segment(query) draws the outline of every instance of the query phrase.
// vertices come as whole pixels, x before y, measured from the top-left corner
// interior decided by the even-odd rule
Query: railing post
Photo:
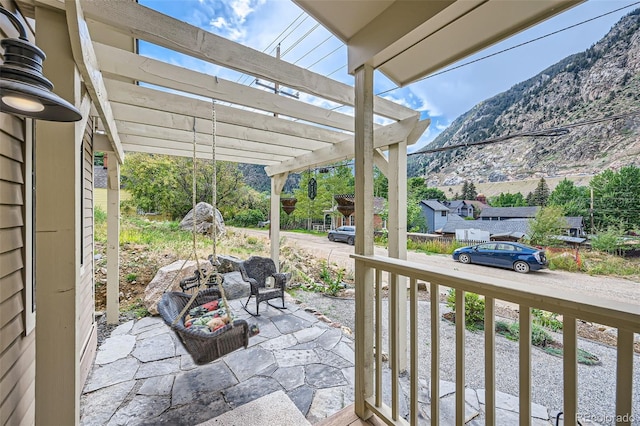
[[[494,298],[489,297],[485,297],[484,334],[485,332],[485,399],[486,403],[485,407],[486,419],[485,425],[489,426],[494,426],[496,418],[495,414],[495,302]]]
[[[355,200],[356,230],[355,253],[362,255],[373,255],[373,117],[373,68],[366,64],[356,70],[355,75],[355,157],[354,161],[355,175]],[[366,400],[373,392],[373,269],[364,263],[355,261],[355,270],[356,302],[355,361],[355,412],[362,419],[367,419],[371,414],[366,405]]]
[[[531,307],[520,304],[519,310],[519,380],[520,384],[519,389],[520,393],[519,398],[519,422],[520,426],[530,425],[531,421]]]
[[[465,298],[466,292],[456,288],[455,293],[455,316],[456,338],[456,421],[455,419],[456,426],[463,426],[465,422],[465,320]]]
[[[563,416],[565,424],[577,424],[577,386],[578,382],[577,377],[577,337],[576,318],[568,316],[563,316],[563,370],[564,396],[563,407],[564,411]]]
[[[439,326],[440,320],[439,289],[439,285],[432,282],[430,286],[431,328],[431,390],[430,394],[431,412],[431,426],[439,426],[440,401],[439,398],[439,389],[440,373],[439,369],[440,347],[440,331]]]
[[[634,332],[624,329],[618,329],[617,356],[616,416],[616,426],[630,426],[632,414],[633,372],[633,338]]]

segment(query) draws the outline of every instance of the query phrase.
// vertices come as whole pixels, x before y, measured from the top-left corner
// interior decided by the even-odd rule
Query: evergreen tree
[[[468,186],[467,193],[463,194],[465,200],[475,200],[477,197],[477,191],[475,186],[473,182],[470,182]]]
[[[465,180],[462,187],[462,197],[463,199],[467,199],[466,196],[469,190],[469,185],[468,181]]]
[[[532,198],[534,204],[529,204],[535,206],[546,206],[550,195],[550,190],[548,185],[543,177],[542,177],[533,193]]]
[[[533,193],[531,192],[529,192],[526,197],[526,205],[529,206],[536,206]]]

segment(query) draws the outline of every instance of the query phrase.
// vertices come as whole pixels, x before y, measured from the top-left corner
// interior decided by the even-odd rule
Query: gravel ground
[[[584,419],[589,419],[600,424],[614,424],[612,417],[615,413],[616,349],[599,343],[579,339],[578,347],[597,356],[602,365],[594,366],[578,365],[579,415]],[[535,347],[532,350],[532,401],[547,407],[553,413],[562,410],[563,381],[562,376],[562,359],[548,354]],[[496,335],[496,382],[497,390],[518,396],[518,343]],[[315,308],[332,320],[355,330],[354,308],[355,304],[353,299],[330,298],[318,293],[297,291],[295,297],[306,305]],[[482,332],[467,332],[465,337],[466,357],[466,374],[465,379],[468,387],[475,389],[484,389],[484,336]],[[444,320],[440,325],[441,341],[441,357],[440,364],[442,380],[455,381],[455,326]],[[640,413],[640,355],[636,354],[634,360],[633,412],[637,417]],[[430,344],[420,345],[419,374],[421,378],[428,378],[430,361]],[[419,324],[430,324],[429,302],[419,301]],[[430,342],[430,326],[418,327],[420,342]],[[383,316],[387,317],[388,310],[386,299],[383,305]],[[383,332],[383,341],[387,342],[386,320]],[[551,333],[556,340],[561,341],[561,335]],[[441,304],[441,311],[446,313],[446,307]],[[633,425],[640,424],[640,419],[636,419]],[[388,349],[384,346],[383,350],[388,354]]]

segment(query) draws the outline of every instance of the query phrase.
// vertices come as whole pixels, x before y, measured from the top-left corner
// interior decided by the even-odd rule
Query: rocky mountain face
[[[640,8],[621,19],[604,38],[585,51],[569,56],[532,78],[514,86],[509,90],[480,103],[457,119],[425,149],[466,144],[506,136],[551,129],[548,136],[522,136],[509,139],[504,142],[472,147],[467,147],[408,157],[409,176],[425,176],[430,186],[453,185],[469,180],[477,183],[517,180],[525,178],[597,173],[608,168],[617,168],[630,164],[640,165]]]

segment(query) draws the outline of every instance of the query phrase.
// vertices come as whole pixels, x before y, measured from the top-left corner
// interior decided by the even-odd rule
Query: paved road
[[[593,276],[563,271],[555,271],[547,270],[532,272],[528,274],[518,274],[510,270],[476,265],[466,265],[455,262],[447,255],[430,255],[409,251],[408,256],[409,261],[441,267],[462,270],[481,276],[511,280],[532,284],[553,289],[584,293],[604,299],[635,304],[640,306],[640,283],[626,279],[613,277]],[[281,236],[288,242],[329,261],[343,267],[348,270],[354,270],[354,261],[349,257],[354,251],[354,247],[344,243],[330,242],[326,237],[297,233],[281,231]],[[238,231],[251,235],[268,236],[268,230],[244,229]],[[387,256],[387,250],[382,247],[375,247],[375,255]]]

